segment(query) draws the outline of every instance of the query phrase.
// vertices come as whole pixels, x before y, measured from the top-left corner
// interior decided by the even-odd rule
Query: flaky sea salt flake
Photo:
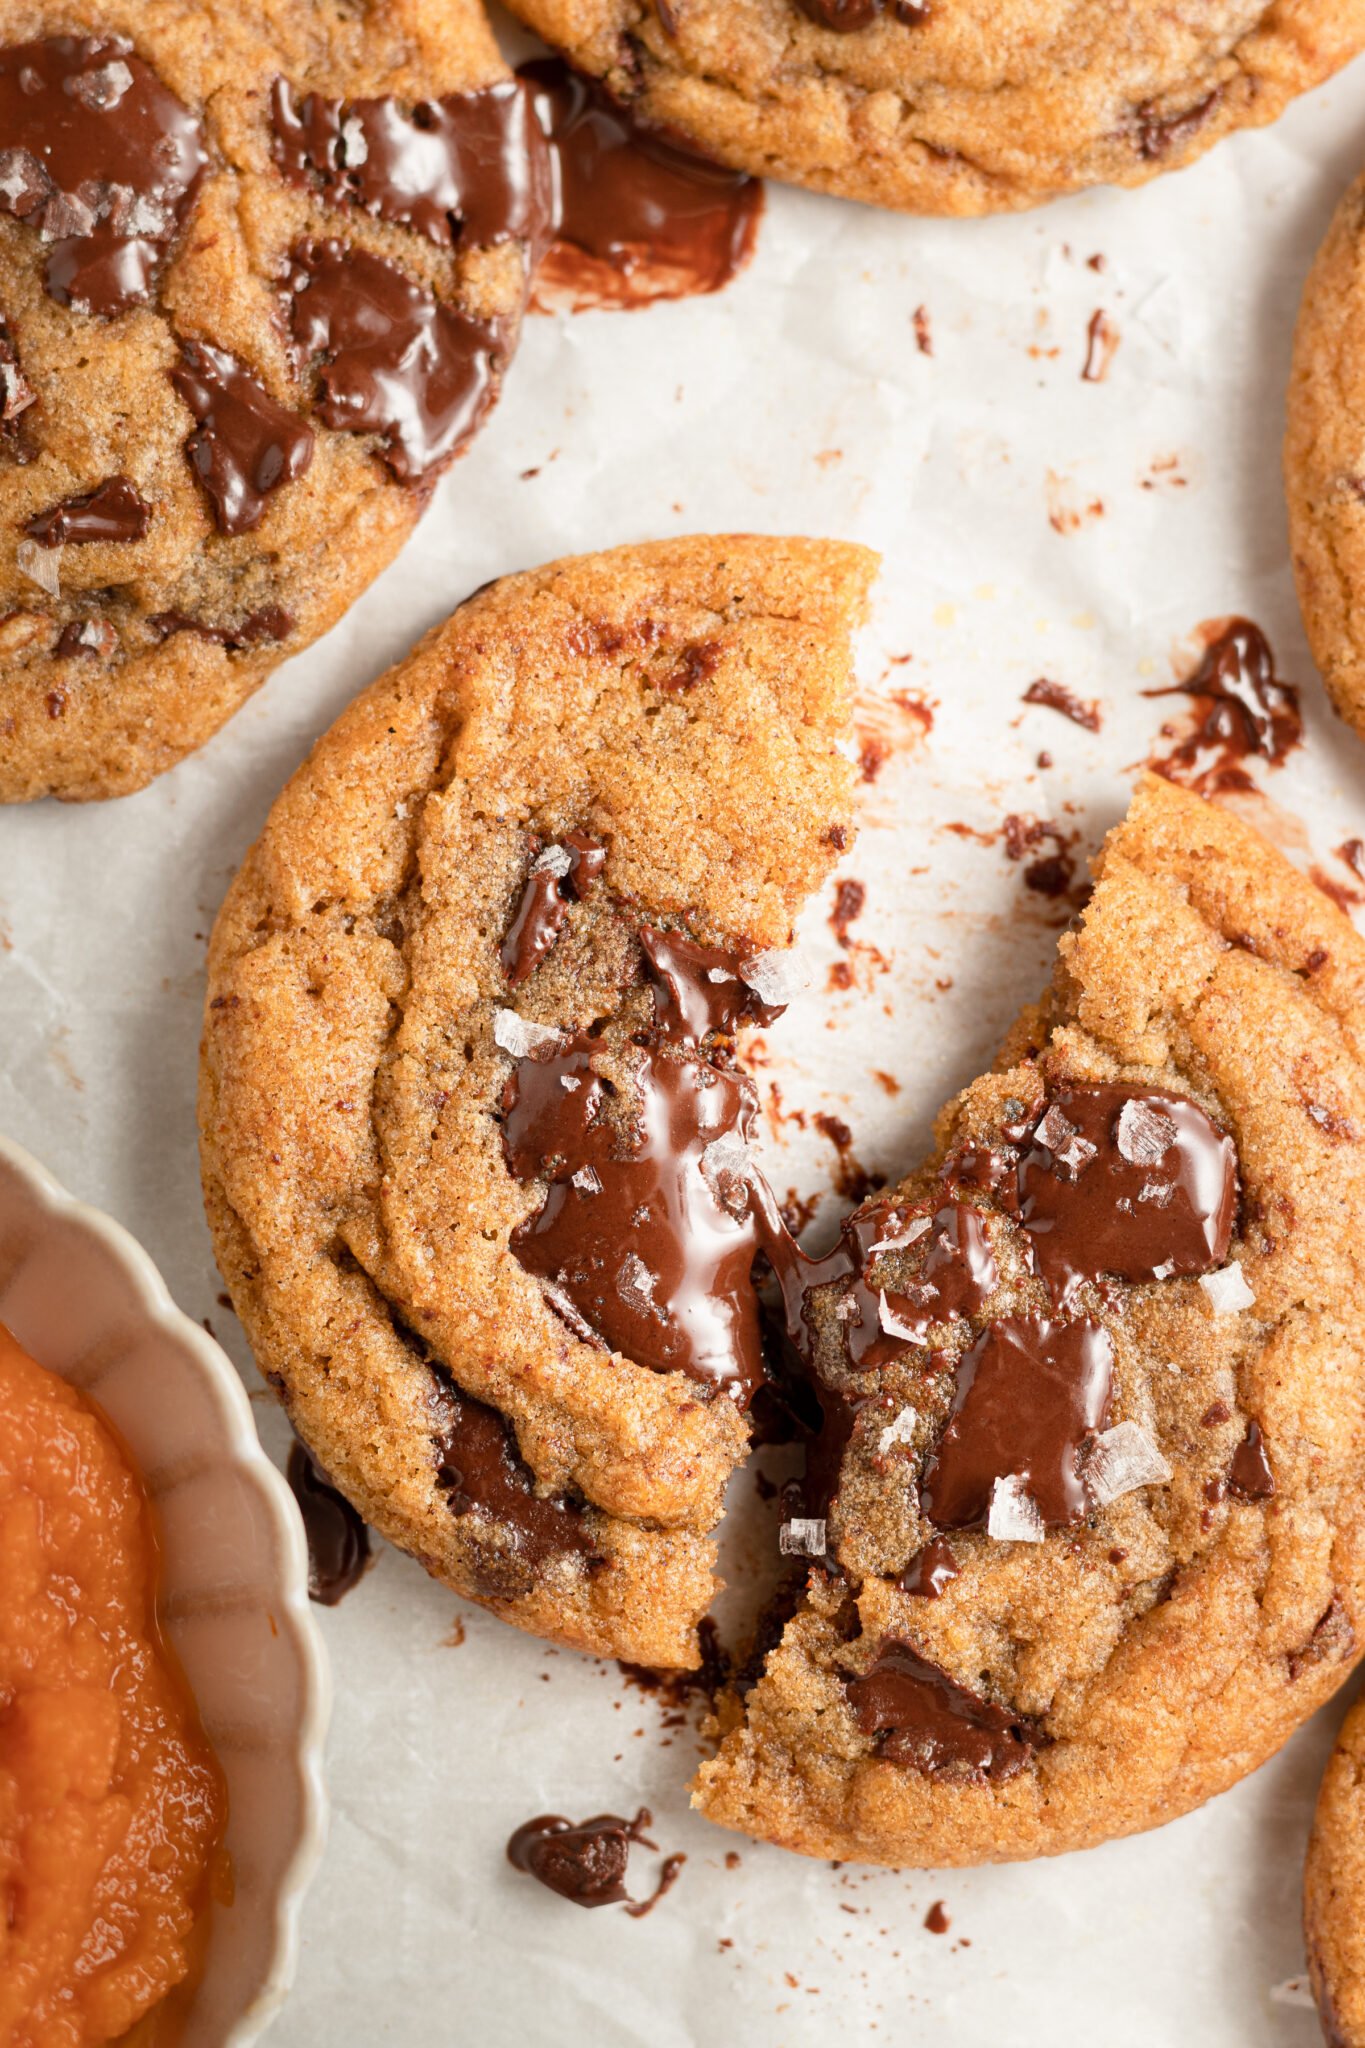
[[[907,1445],[912,1441],[918,1420],[917,1410],[908,1405],[900,1410],[891,1423],[882,1430],[878,1443],[879,1452],[885,1454],[898,1445]]]
[[[1175,1142],[1178,1135],[1177,1126],[1172,1116],[1137,1097],[1126,1101],[1118,1116],[1115,1134],[1117,1147],[1122,1158],[1132,1165],[1151,1167],[1158,1165]]]
[[[1086,1489],[1096,1507],[1104,1507],[1116,1499],[1145,1485],[1163,1483],[1172,1477],[1171,1468],[1147,1432],[1134,1421],[1124,1421],[1103,1432],[1093,1443],[1085,1464],[1083,1477]]]
[[[544,848],[532,865],[531,873],[549,872],[560,880],[569,873],[572,865],[572,857],[568,849],[561,845],[553,844]]]
[[[879,1295],[879,1322],[882,1330],[889,1336],[911,1343],[920,1341],[918,1331],[899,1318],[891,1307],[885,1290],[880,1290]]]
[[[602,1182],[595,1169],[590,1166],[586,1166],[574,1172],[571,1176],[571,1184],[581,1192],[590,1195],[600,1193],[602,1188]]]
[[[1055,1155],[1060,1155],[1070,1140],[1078,1135],[1077,1128],[1056,1105],[1051,1105],[1036,1127],[1034,1134],[1036,1142]]]
[[[497,1045],[515,1059],[525,1059],[546,1046],[558,1046],[561,1041],[560,1032],[524,1018],[511,1009],[500,1009],[495,1012],[494,1038]]]
[[[1023,1479],[1017,1475],[996,1478],[992,1489],[987,1524],[987,1534],[997,1542],[1042,1542],[1046,1533],[1041,1511],[1026,1491]]]
[[[16,562],[21,574],[44,590],[51,597],[56,598],[60,591],[60,565],[63,551],[61,547],[43,548],[35,541],[27,538],[17,543]]]
[[[1239,1264],[1232,1264],[1200,1276],[1200,1282],[1215,1316],[1231,1315],[1254,1305],[1255,1296]]]
[[[772,949],[758,953],[740,964],[740,977],[759,997],[764,1004],[771,1007],[784,1007],[809,986],[812,978],[808,964],[798,949]]]
[[[887,1232],[870,1247],[869,1259],[882,1253],[906,1248],[931,1229],[931,1220],[925,1216],[911,1219],[899,1228]]]
[[[827,1521],[822,1518],[795,1518],[782,1524],[779,1531],[779,1549],[781,1554],[823,1558],[827,1549]]]

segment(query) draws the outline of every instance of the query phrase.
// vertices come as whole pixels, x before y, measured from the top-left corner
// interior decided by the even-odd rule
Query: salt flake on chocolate
[[[125,61],[114,59],[97,69],[69,77],[63,81],[65,91],[93,111],[104,112],[116,106],[133,84],[133,74]]]
[[[342,160],[348,168],[357,168],[366,162],[369,154],[368,145],[361,122],[353,116],[343,121],[341,129],[341,148]]]
[[[742,1210],[747,1200],[747,1189],[752,1159],[751,1148],[737,1130],[722,1134],[707,1145],[700,1156],[700,1169],[708,1187],[719,1204],[732,1211]]]
[[[1176,1141],[1178,1130],[1175,1120],[1165,1112],[1138,1098],[1133,1098],[1125,1103],[1119,1114],[1115,1133],[1117,1148],[1122,1158],[1132,1165],[1151,1167],[1158,1165]]]
[[[993,1540],[1005,1542],[1040,1542],[1044,1540],[1045,1527],[1041,1511],[1025,1489],[1025,1482],[1018,1474],[996,1478],[992,1489],[987,1524],[987,1533]]]
[[[568,849],[561,845],[554,844],[546,847],[532,864],[531,873],[549,872],[560,880],[569,873],[572,865],[572,857]]]
[[[899,1318],[890,1306],[885,1290],[879,1290],[879,1322],[882,1329],[888,1336],[912,1343],[920,1342],[919,1332]]]
[[[595,1169],[589,1165],[577,1170],[570,1176],[571,1184],[581,1192],[588,1194],[596,1194],[601,1192],[602,1182]]]
[[[1077,1128],[1056,1105],[1051,1105],[1036,1127],[1034,1134],[1036,1142],[1055,1155],[1060,1155],[1070,1140],[1078,1135]]]
[[[931,1220],[926,1217],[910,1219],[901,1228],[887,1232],[870,1247],[869,1259],[882,1253],[906,1248],[931,1229]]]
[[[1094,1442],[1086,1461],[1083,1477],[1087,1491],[1096,1507],[1104,1507],[1116,1499],[1145,1485],[1163,1483],[1173,1477],[1171,1468],[1150,1436],[1134,1421],[1124,1421],[1103,1432]]]
[[[562,1040],[559,1032],[526,1019],[510,1009],[500,1009],[495,1012],[494,1037],[496,1044],[513,1058],[520,1059],[529,1057],[545,1046],[558,1046]]]
[[[638,1313],[650,1315],[662,1322],[667,1321],[664,1311],[654,1298],[656,1276],[636,1253],[630,1252],[625,1256],[618,1273],[618,1287],[622,1300]]]
[[[1199,1283],[1207,1297],[1214,1316],[1231,1315],[1254,1305],[1255,1296],[1239,1264],[1233,1263],[1225,1267],[1200,1276]]]
[[[824,1558],[827,1550],[827,1521],[822,1518],[795,1518],[782,1524],[779,1531],[779,1549],[782,1554]]]
[[[742,979],[759,997],[769,1007],[784,1007],[811,984],[810,968],[797,949],[771,949],[755,955],[740,964],[739,972]]]
[[[56,598],[60,590],[60,564],[63,551],[61,547],[43,548],[33,539],[23,539],[17,546],[16,563],[20,573],[43,590],[51,597]]]
[[[1067,1142],[1064,1148],[1056,1154],[1056,1168],[1074,1181],[1097,1154],[1097,1147],[1076,1132]]]

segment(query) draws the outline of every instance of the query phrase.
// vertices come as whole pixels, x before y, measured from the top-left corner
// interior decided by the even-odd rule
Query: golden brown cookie
[[[204,742],[283,659],[324,633],[404,543],[436,478],[487,414],[514,346],[544,204],[545,147],[524,91],[503,66],[477,0],[268,0],[249,9],[215,0],[188,9],[177,0],[19,0],[5,9],[0,62],[0,712],[0,801],[111,796],[134,790]]]
[[[806,0],[511,0],[513,12],[647,121],[668,124],[720,162],[853,198],[918,213],[966,215],[1022,208],[1094,183],[1136,184],[1189,162],[1228,132],[1273,121],[1294,96],[1318,84],[1365,46],[1365,0],[1203,0],[1195,7],[1172,7],[1161,0]]]
[[[714,1593],[712,1538],[726,1481],[749,1444],[748,1402],[762,1377],[752,1269],[757,1243],[741,1180],[757,1098],[732,1053],[737,1024],[773,1015],[795,914],[850,838],[850,645],[875,562],[863,548],[812,541],[723,536],[628,547],[503,579],[477,594],[341,717],[283,793],[228,895],[211,943],[201,1094],[203,1180],[219,1263],[261,1365],[316,1459],[371,1523],[457,1590],[524,1628],[593,1650],[668,1667],[697,1662],[696,1624]]]
[[[1063,937],[1052,992],[1016,1026],[996,1068],[947,1106],[929,1164],[854,1217],[840,1249],[788,1293],[792,1330],[823,1412],[800,1514],[787,1524],[788,1545],[813,1559],[798,1607],[756,1681],[727,1701],[722,1752],[700,1772],[695,1802],[712,1820],[814,1856],[927,1867],[1011,1859],[1078,1848],[1169,1820],[1255,1769],[1339,1684],[1357,1658],[1365,1597],[1365,943],[1342,913],[1243,822],[1152,776],[1098,857],[1095,892],[1077,929]]]
[[[1365,2038],[1365,1703],[1358,1701],[1345,1718],[1321,1785],[1305,1868],[1304,1913],[1309,1970],[1328,2048],[1362,2048]]]
[[[1299,602],[1310,647],[1338,712],[1359,730],[1365,730],[1365,626],[1360,615],[1365,584],[1365,343],[1361,339],[1365,300],[1365,181],[1362,177],[1344,195],[1308,277],[1296,325],[1284,457],[1291,548]]]

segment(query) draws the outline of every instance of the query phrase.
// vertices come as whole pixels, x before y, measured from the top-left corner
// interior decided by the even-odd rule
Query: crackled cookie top
[[[1063,938],[1053,992],[1018,1024],[997,1065],[943,1112],[934,1159],[856,1213],[824,1259],[789,1261],[782,1277],[790,1362],[821,1418],[783,1532],[785,1549],[807,1560],[805,1595],[755,1685],[724,1703],[725,1746],[699,1777],[697,1802],[712,1819],[812,1854],[925,1866],[1053,1853],[1154,1824],[1210,1796],[1268,1756],[1354,1662],[1365,1594],[1365,1379],[1360,1374],[1361,1224],[1365,1214],[1365,945],[1345,917],[1250,829],[1198,798],[1150,777],[1100,855],[1095,892],[1078,929]]]
[[[1287,410],[1284,471],[1294,572],[1305,629],[1312,653],[1338,711],[1359,730],[1365,732],[1365,634],[1361,625],[1361,599],[1365,589],[1365,344],[1360,337],[1365,310],[1365,179],[1360,179],[1344,194],[1306,283],[1297,323]]]
[[[1328,2048],[1361,2048],[1365,2041],[1365,1706],[1357,1702],[1341,1727],[1320,1788],[1305,1870],[1304,1921],[1310,1976]]]
[[[191,20],[172,0],[86,0],[73,11],[28,7],[0,40],[0,526],[0,800],[112,795],[137,787],[205,739],[282,658],[324,631],[402,544],[435,480],[483,421],[510,356],[549,202],[548,158],[528,89],[505,72],[475,0],[404,0],[400,6],[274,3],[251,16],[209,0]]]
[[[928,213],[969,214],[1022,207],[1098,181],[1133,185],[1191,160],[1224,134],[1274,119],[1293,96],[1319,82],[1365,46],[1365,0],[1206,0],[1196,8],[1173,8],[1158,0],[762,0],[511,0],[519,17],[637,113],[673,129],[723,163],[887,206]]]
[[[726,1479],[749,1443],[749,1405],[763,1378],[754,1259],[779,1225],[750,1194],[757,1105],[736,1034],[780,1015],[794,914],[849,840],[850,768],[839,747],[848,717],[851,630],[860,616],[873,558],[853,546],[729,537],[628,548],[493,583],[356,702],[281,796],[221,913],[212,944],[201,1107],[206,1195],[220,1263],[261,1362],[321,1466],[370,1521],[459,1590],[527,1629],[658,1666],[696,1662],[695,1626],[713,1594],[711,1539]]]

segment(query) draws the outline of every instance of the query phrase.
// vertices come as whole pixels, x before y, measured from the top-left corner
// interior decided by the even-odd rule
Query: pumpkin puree
[[[91,2048],[117,2040],[187,1974],[226,1817],[225,1788],[185,1682],[160,1639],[156,1617],[158,1547],[145,1491],[116,1437],[91,1402],[37,1363],[0,1327],[0,2040],[14,2048]]]

